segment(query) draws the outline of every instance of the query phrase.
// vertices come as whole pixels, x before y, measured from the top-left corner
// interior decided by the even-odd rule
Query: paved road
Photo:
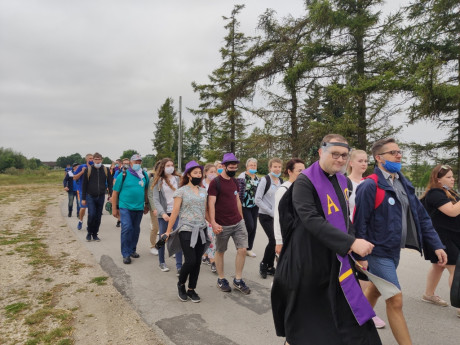
[[[223,293],[216,288],[216,275],[211,272],[208,266],[202,266],[197,289],[202,299],[201,303],[180,302],[177,295],[175,270],[165,273],[158,269],[158,257],[149,253],[149,216],[144,216],[141,226],[141,233],[138,250],[141,257],[133,260],[132,265],[124,265],[121,258],[119,228],[115,227],[116,219],[104,212],[100,233],[101,242],[85,242],[86,231],[77,231],[77,217],[66,218],[70,227],[93,254],[102,267],[112,278],[117,289],[125,296],[147,324],[170,340],[170,344],[232,344],[271,345],[283,343],[284,339],[277,337],[274,331],[270,305],[270,293],[271,277],[265,280],[258,275],[258,267],[266,242],[266,237],[262,229],[258,229],[254,251],[258,254],[258,258],[247,258],[243,277],[253,292],[246,297],[238,291]],[[404,250],[398,271],[404,295],[404,310],[414,345],[460,345],[460,318],[456,318],[456,310],[452,307],[438,307],[421,301],[420,297],[424,290],[426,273],[430,265],[415,251]],[[234,273],[234,261],[236,252],[230,241],[229,249],[225,256],[225,270],[229,279]],[[396,344],[388,326],[379,332],[384,345]],[[443,298],[448,300],[447,274],[444,274],[437,293]],[[380,300],[375,310],[381,318],[387,321],[384,303]],[[171,268],[175,267],[174,258],[166,258],[167,265]],[[66,206],[64,202],[61,206],[63,216],[66,216]]]

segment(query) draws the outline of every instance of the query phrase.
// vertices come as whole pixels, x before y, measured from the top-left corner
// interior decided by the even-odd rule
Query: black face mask
[[[191,179],[191,183],[195,186],[199,185],[201,182],[202,178],[198,177],[192,177]]]
[[[226,169],[226,174],[230,177],[234,177],[236,175],[236,171],[230,171]]]

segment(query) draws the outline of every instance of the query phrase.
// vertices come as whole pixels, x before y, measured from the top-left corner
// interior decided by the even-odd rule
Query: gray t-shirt
[[[206,199],[207,193],[205,188],[199,187],[197,195],[190,186],[186,185],[174,191],[173,198],[180,197],[182,200],[182,202],[179,214],[180,223],[184,225],[180,227],[179,231],[192,231],[193,227],[192,225],[198,225],[203,224],[206,226],[205,214],[206,210]]]

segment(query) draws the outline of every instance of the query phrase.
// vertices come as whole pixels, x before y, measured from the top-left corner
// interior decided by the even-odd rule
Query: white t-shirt
[[[349,197],[349,204],[350,216],[350,220],[353,220],[354,210],[355,206],[356,190],[361,181],[359,182],[354,182],[354,181],[350,179],[351,183],[352,181],[353,189],[352,193]]]
[[[164,180],[162,184],[163,193],[167,203],[167,206],[166,213],[171,213],[173,209],[174,202],[173,195],[175,190],[171,189],[168,184]],[[178,187],[177,181],[175,176],[171,176],[169,180],[170,183],[177,191]]]
[[[279,244],[283,244],[283,242],[281,232],[279,214],[278,209],[279,203],[282,197],[292,184],[290,181],[286,181],[279,187],[275,193],[274,210],[274,234],[277,246]]]

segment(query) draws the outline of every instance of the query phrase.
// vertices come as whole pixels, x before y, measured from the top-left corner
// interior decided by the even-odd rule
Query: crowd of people
[[[274,276],[271,294],[271,301],[276,334],[286,338],[286,344],[326,344],[367,345],[382,344],[376,329],[385,327],[385,322],[375,314],[373,308],[380,297],[384,297],[389,325],[398,345],[412,345],[409,330],[404,317],[402,292],[397,273],[402,247],[418,250],[431,264],[422,300],[442,307],[449,304],[434,292],[444,271],[448,269],[451,286],[460,249],[460,197],[455,191],[452,167],[438,164],[432,171],[427,189],[421,200],[417,198],[414,187],[401,172],[402,152],[393,137],[379,140],[372,145],[372,154],[375,164],[373,173],[365,177],[368,167],[368,154],[361,150],[352,150],[345,138],[338,134],[329,134],[321,141],[318,160],[307,168],[299,157],[284,162],[278,158],[269,159],[267,176],[257,176],[258,161],[252,157],[245,162],[245,171],[236,176],[241,161],[232,153],[225,153],[221,161],[203,166],[195,161],[188,162],[183,173],[178,172],[171,158],[159,159],[148,176],[142,165],[142,157],[138,154],[116,161],[109,169],[102,165],[102,156],[98,153],[86,155],[86,164],[75,164],[65,172],[64,186],[69,195],[68,217],[72,216],[74,200],[77,206],[78,230],[82,230],[84,214],[88,208],[87,241],[100,241],[98,234],[106,195],[121,232],[120,239],[123,264],[132,264],[131,258],[139,258],[137,251],[141,220],[144,214],[150,213],[150,252],[158,257],[158,267],[163,272],[169,271],[165,261],[166,248],[169,256],[175,256],[178,298],[182,301],[201,302],[197,289],[201,265],[208,265],[217,276],[217,289],[227,293],[235,289],[246,295],[251,293],[251,289],[242,278],[246,257],[255,259],[257,255],[253,248],[258,221],[264,231],[267,243],[259,265],[260,279]],[[231,237],[236,248],[235,276],[231,283],[226,278],[223,261]],[[371,277],[376,277],[385,284],[378,283]]]

